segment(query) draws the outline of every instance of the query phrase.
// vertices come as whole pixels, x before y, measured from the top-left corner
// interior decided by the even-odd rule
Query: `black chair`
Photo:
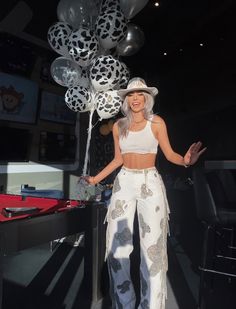
[[[206,273],[210,274],[211,282],[215,277],[212,275],[219,275],[226,276],[229,278],[236,277],[236,271],[233,269],[236,264],[236,248],[234,242],[234,236],[236,224],[236,204],[227,198],[223,183],[221,183],[216,170],[209,170],[199,167],[195,167],[192,172],[192,176],[194,191],[195,201],[198,219],[202,222],[204,229],[203,244],[201,256],[200,275],[199,297],[198,302],[198,308],[205,308],[203,296],[206,280]],[[235,191],[236,189],[236,184],[232,183]]]

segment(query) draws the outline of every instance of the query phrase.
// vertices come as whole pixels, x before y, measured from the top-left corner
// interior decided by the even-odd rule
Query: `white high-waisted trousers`
[[[166,274],[168,266],[167,253],[167,241],[169,210],[165,189],[162,179],[155,167],[141,170],[128,169],[123,167],[118,174],[114,182],[113,192],[107,215],[106,255],[110,280],[110,291],[113,309],[134,309],[136,300],[134,289],[130,276],[130,255],[133,249],[133,223],[136,210],[139,224],[140,246],[140,255],[141,259],[140,268],[140,303],[137,309],[164,309],[166,296]]]

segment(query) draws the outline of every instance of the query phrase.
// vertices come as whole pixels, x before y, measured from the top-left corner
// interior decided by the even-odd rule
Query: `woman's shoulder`
[[[124,118],[120,118],[118,119],[114,122],[113,127],[115,130],[118,130],[120,124]]]
[[[123,117],[118,119],[113,123],[116,124],[118,126],[121,122],[122,124],[122,120],[123,122],[126,118],[127,117]]]
[[[153,124],[161,124],[165,123],[164,119],[160,116],[155,114],[152,116],[152,120],[151,120]]]

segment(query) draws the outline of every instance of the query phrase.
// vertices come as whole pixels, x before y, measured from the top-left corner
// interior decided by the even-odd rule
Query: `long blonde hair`
[[[127,136],[129,127],[130,127],[132,120],[132,112],[129,106],[128,101],[128,97],[126,96],[122,105],[121,110],[121,111],[125,117],[120,119],[117,124],[118,124],[119,131],[119,135],[122,137]],[[144,115],[144,119],[151,121],[153,114],[153,110],[154,100],[153,96],[146,92],[142,92],[145,98]]]

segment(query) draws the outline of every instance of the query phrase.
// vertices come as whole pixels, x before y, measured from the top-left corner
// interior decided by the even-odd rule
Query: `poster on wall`
[[[40,119],[45,120],[61,123],[70,124],[74,125],[76,120],[76,113],[69,109],[66,104],[64,98],[64,96],[58,95],[50,92],[44,91],[42,91],[41,96],[40,118]]]
[[[37,108],[38,98],[38,87],[37,83],[18,76],[12,75],[6,73],[0,72],[0,119],[4,120],[27,123],[35,123],[36,119]]]

